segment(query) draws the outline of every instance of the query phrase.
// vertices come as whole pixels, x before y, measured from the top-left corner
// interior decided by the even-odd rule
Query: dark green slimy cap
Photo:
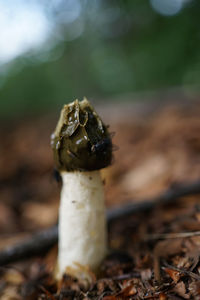
[[[60,171],[76,171],[74,170],[87,171],[97,170],[107,166],[111,163],[112,157],[112,143],[110,135],[107,128],[92,107],[87,99],[80,102],[77,100],[63,107],[58,123],[54,132],[51,137],[51,145],[54,153],[54,157],[57,169]]]

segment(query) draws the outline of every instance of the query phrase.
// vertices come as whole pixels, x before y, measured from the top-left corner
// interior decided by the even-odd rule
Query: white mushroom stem
[[[99,266],[107,251],[107,234],[105,218],[104,192],[103,183],[101,178],[100,171],[81,172],[79,171],[67,172],[61,172],[63,183],[61,194],[61,199],[59,215],[59,238],[58,261],[59,277],[61,277],[64,272],[77,268],[77,266],[89,267],[90,270],[95,271]]]

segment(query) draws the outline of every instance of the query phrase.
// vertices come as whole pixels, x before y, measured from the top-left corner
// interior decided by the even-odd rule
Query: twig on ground
[[[200,276],[190,271],[176,267],[171,265],[166,262],[164,262],[164,267],[161,268],[165,268],[166,267],[179,272],[189,276],[197,280],[200,280]]]
[[[23,241],[18,244],[8,247],[0,251],[0,265],[5,265],[19,260],[24,259],[44,253],[55,244],[57,243],[58,239],[58,229],[57,224],[48,229],[42,231],[38,233],[34,234],[29,238]],[[111,209],[107,211],[107,220],[109,225],[114,221],[120,218],[126,217],[130,215],[142,212],[148,211],[159,205],[169,204],[181,197],[187,196],[189,195],[200,194],[200,180],[195,182],[187,185],[182,185],[174,189],[170,189],[165,192],[156,198],[138,202],[131,203]]]
[[[123,280],[133,278],[141,278],[141,274],[138,272],[129,272],[131,273],[123,274],[116,276],[112,277],[112,280]]]
[[[168,233],[154,234],[150,234],[145,236],[144,239],[146,241],[154,240],[165,239],[171,239],[184,238],[196,236],[200,236],[200,231],[196,231],[192,232],[188,232],[172,233]]]
[[[57,242],[58,236],[58,231],[57,226],[53,226],[53,227],[35,234],[21,242],[12,246],[7,247],[3,250],[0,251],[0,266],[5,265],[19,260],[28,258],[33,256],[40,255],[44,253]]]
[[[140,212],[142,212],[150,210],[154,208],[155,206],[168,204],[173,202],[179,198],[190,195],[200,194],[200,182],[199,180],[190,184],[180,185],[174,188],[170,188],[162,194],[154,198],[149,199],[145,199],[141,201],[137,202],[126,204],[125,205],[113,208],[107,212],[108,223],[109,222],[111,222],[119,218]]]

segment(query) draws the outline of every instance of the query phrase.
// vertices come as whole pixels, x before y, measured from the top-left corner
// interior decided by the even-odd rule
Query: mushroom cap
[[[111,137],[108,130],[87,99],[86,98],[80,102],[77,100],[63,107],[60,117],[55,130],[51,137],[51,145],[54,153],[54,157],[57,169],[60,171],[76,171],[74,170],[87,171],[97,170],[107,166],[111,163],[112,157],[112,144]]]

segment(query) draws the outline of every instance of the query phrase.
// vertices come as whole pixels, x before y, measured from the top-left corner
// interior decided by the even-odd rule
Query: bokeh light
[[[51,29],[51,25],[44,13],[41,6],[37,4],[37,2],[30,1],[30,2],[19,0],[12,1],[8,0],[9,1],[0,1],[0,63],[2,64],[8,62],[13,59],[25,52],[30,50],[34,47],[38,47],[44,42],[48,35]]]
[[[78,0],[0,0],[0,114],[5,117],[12,114],[22,114],[28,110],[32,113],[46,109],[47,103],[49,110],[53,109],[74,98],[86,96],[92,99],[105,99],[130,98],[131,93],[140,93],[168,89],[178,89],[182,91],[200,89],[200,31],[199,22],[200,4],[199,0],[140,0],[136,1]],[[9,110],[12,103],[13,111]]]
[[[171,16],[175,15],[179,13],[183,7],[183,6],[186,1],[184,0],[150,0],[150,2],[153,8],[157,12],[161,14],[162,15],[167,16]]]

